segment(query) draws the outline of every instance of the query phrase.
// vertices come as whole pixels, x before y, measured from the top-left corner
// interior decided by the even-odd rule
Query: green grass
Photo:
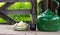
[[[0,7],[1,7],[7,2],[0,2]]]
[[[27,9],[31,9],[31,3],[29,2],[17,2],[7,8],[7,10],[14,10]],[[28,14],[23,15],[25,14],[22,15],[18,14],[19,15],[15,14],[14,16],[14,14],[10,15],[12,14],[8,15],[8,16],[17,22],[24,21],[30,21],[30,15]],[[6,21],[1,18],[0,19],[0,23],[5,23]],[[5,3],[6,2],[1,2],[0,5],[1,8]]]
[[[6,21],[2,18],[0,16],[0,23],[6,23],[8,21]],[[7,2],[0,2],[0,7],[1,7]]]
[[[8,21],[6,21],[2,18],[0,16],[0,23],[6,23]]]
[[[17,22],[24,21],[30,21],[31,19],[30,20],[30,15],[28,14],[23,15],[25,14],[22,15],[20,14],[15,15],[17,14],[14,15],[8,15],[10,18]],[[0,23],[4,23],[8,21],[3,20],[5,19],[0,18]]]
[[[13,4],[6,9],[9,10],[14,10],[27,9],[31,9],[31,3],[29,2],[17,2]],[[28,14],[24,15],[23,13],[23,15],[17,14],[13,15],[15,14],[10,15],[12,14],[8,15],[8,16],[17,22],[24,21],[30,21],[31,19],[30,20],[30,15]],[[3,20],[5,19],[0,18],[0,23],[4,23],[8,21]],[[1,7],[7,2],[0,2],[0,7]],[[37,2],[38,4],[40,0],[37,0]],[[39,12],[39,9],[36,10]],[[38,6],[37,5],[37,7],[38,7]]]
[[[7,8],[7,10],[15,10],[26,9],[31,9],[31,3],[29,2],[17,2]]]
[[[15,14],[13,15],[8,15],[8,16],[17,22],[24,21],[30,21],[30,15],[28,14],[23,15],[25,14],[21,15],[22,14]]]

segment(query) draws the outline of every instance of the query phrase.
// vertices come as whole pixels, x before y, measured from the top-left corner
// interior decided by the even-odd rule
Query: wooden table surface
[[[60,31],[54,32],[48,32],[36,31],[14,31],[12,27],[12,25],[0,25],[0,35],[60,35]]]

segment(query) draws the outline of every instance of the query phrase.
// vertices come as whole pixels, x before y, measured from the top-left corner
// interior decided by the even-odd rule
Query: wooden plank
[[[51,11],[55,13],[55,11],[57,4],[53,2],[51,1],[53,0],[48,0],[48,7]]]
[[[16,11],[18,10],[12,11],[13,10],[9,10],[7,11],[3,11],[1,12],[7,15],[10,14],[30,14],[31,10],[22,10]]]
[[[0,0],[0,2],[30,2],[30,0]]]
[[[7,3],[1,7],[0,8],[0,17],[7,21],[9,23],[7,24],[12,24],[17,23],[9,17],[4,13],[1,12],[4,10],[9,6],[13,4],[14,2],[11,3]]]
[[[49,0],[48,3],[48,8],[55,14],[59,13],[57,12],[56,11],[57,4],[51,0]],[[58,10],[58,9],[57,8],[57,10]]]
[[[35,1],[31,0],[32,6],[31,12],[31,16],[32,20],[31,21],[32,23],[36,23],[37,11],[37,0],[33,0]]]
[[[60,30],[55,32],[49,32],[37,31],[29,31],[31,30],[27,31],[29,30],[25,31],[16,31],[13,29],[13,25],[0,25],[0,35],[60,35]]]
[[[16,2],[8,2],[5,4],[1,7],[0,6],[0,11],[3,10],[7,10],[5,9]]]
[[[4,23],[0,23],[0,25],[8,25],[8,22]],[[29,24],[32,22],[30,21],[22,21],[28,23]],[[15,22],[18,23],[20,22]]]
[[[0,12],[0,17],[9,22],[8,23],[8,24],[12,24],[17,23],[9,17],[3,13]]]

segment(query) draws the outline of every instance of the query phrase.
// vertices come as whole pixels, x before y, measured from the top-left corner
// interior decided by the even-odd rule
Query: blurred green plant
[[[6,21],[2,18],[0,16],[0,23],[6,23],[8,21]]]
[[[31,3],[29,2],[17,2],[7,8],[7,10],[14,10],[27,9],[31,9]],[[10,15],[12,14],[8,15],[8,16],[17,22],[24,21],[30,21],[30,15],[28,14],[23,15],[25,14],[22,15],[18,14],[13,15],[15,14]],[[0,23],[5,23],[6,21],[4,19],[0,18]],[[0,7],[1,7],[7,2],[0,2]]]
[[[9,10],[15,10],[26,9],[31,9],[31,3],[29,2],[17,2],[7,8]]]
[[[40,1],[41,0],[37,0],[37,12],[38,16],[40,13],[40,9],[38,5]]]
[[[28,14],[23,15],[25,14],[21,15],[22,14],[11,14],[7,16],[11,17],[10,18],[17,22],[24,21],[30,21],[31,19],[30,20],[30,15]],[[0,23],[6,23],[8,21],[6,21],[2,18],[0,16]]]
[[[0,7],[1,7],[7,2],[0,2]]]
[[[8,15],[8,16],[17,22],[24,21],[30,21],[31,19],[30,20],[30,15],[28,14],[13,14],[11,15],[12,14]]]
[[[29,2],[17,2],[13,4],[6,9],[9,10],[14,10],[27,9],[31,9],[31,3]],[[23,15],[17,14],[11,14],[13,15],[9,14],[8,16],[17,22],[22,21],[30,21],[31,19],[30,20],[30,15],[28,14],[24,15],[23,13]],[[37,10],[39,14],[39,9],[38,4],[40,1],[41,0],[37,0]],[[0,2],[0,7],[1,7],[7,2]],[[0,23],[2,23],[7,22],[1,18],[0,19]]]

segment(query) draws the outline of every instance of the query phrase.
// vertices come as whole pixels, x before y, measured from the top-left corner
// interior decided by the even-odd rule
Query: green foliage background
[[[27,9],[31,9],[31,3],[29,2],[15,2],[15,3],[8,7],[7,10],[14,10]],[[30,21],[31,19],[30,18],[30,14],[22,14],[24,15],[18,14],[8,14],[10,15],[6,15],[8,16],[17,22],[22,21]],[[1,23],[8,22],[6,21],[2,18],[0,18],[0,23]],[[0,7],[1,7],[7,2],[0,2]],[[37,10],[39,14],[39,9],[38,5],[37,5]],[[37,3],[38,4],[40,0],[37,0]]]

